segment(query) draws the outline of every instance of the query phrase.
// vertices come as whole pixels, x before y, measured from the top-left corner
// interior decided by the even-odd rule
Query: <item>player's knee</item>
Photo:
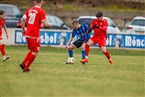
[[[106,53],[106,50],[102,50],[103,53]]]
[[[101,48],[102,52],[106,53],[105,52],[107,51],[105,47],[103,47]]]
[[[31,48],[30,50],[35,53],[38,53],[40,51],[40,47],[36,47],[38,48]]]
[[[90,45],[93,43],[89,40],[86,45],[90,46]]]
[[[75,47],[72,45],[70,45],[70,47],[69,45],[67,49],[69,50],[73,50]]]
[[[85,50],[85,46],[81,46],[81,50]]]
[[[32,54],[36,56],[38,52],[33,52],[32,50]]]
[[[73,48],[72,47],[68,47],[68,50],[73,50]]]
[[[37,47],[37,54],[40,50],[40,47]]]
[[[90,43],[85,44],[88,46],[89,46],[92,44]]]

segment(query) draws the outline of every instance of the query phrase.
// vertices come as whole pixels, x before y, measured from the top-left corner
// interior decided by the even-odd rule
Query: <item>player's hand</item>
[[[65,48],[66,50],[68,47],[68,45],[66,45]]]
[[[43,28],[44,28],[44,24],[42,23],[40,27]]]
[[[7,40],[8,38],[8,34],[6,34]]]
[[[90,28],[87,32],[87,33],[91,33],[92,30]]]
[[[95,25],[94,24],[93,29],[95,28],[99,28],[99,26]]]
[[[23,36],[25,36],[25,31],[23,29],[22,32]]]

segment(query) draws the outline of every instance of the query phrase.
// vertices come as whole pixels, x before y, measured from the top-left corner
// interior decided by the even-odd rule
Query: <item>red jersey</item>
[[[5,21],[6,20],[2,19],[0,21],[0,38],[2,34],[2,28],[5,23]]]
[[[96,19],[93,20],[91,24],[90,29],[94,29],[93,28],[94,25],[99,26],[99,28],[95,28],[94,31],[94,37],[99,38],[104,38],[102,39],[106,38],[107,40],[107,31],[108,23],[106,19],[101,20],[103,21],[98,21],[97,17]]]
[[[36,37],[36,38],[40,37],[40,28],[42,21],[46,20],[46,15],[44,10],[37,6],[35,6],[31,8],[26,11],[24,17],[26,20],[27,29],[25,33],[26,38],[27,36],[30,37]]]

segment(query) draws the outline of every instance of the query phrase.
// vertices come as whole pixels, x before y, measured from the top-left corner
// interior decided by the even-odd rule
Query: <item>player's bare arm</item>
[[[41,27],[44,27],[45,26],[50,28],[51,26],[51,24],[46,21],[48,20],[43,20],[42,23]]]
[[[4,24],[3,27],[6,34],[7,40],[8,38],[8,34],[6,26],[6,24]]]
[[[25,15],[24,15],[21,20],[20,24],[22,28],[23,35],[25,35]]]
[[[74,37],[71,36],[66,46],[64,47],[67,48],[68,48],[68,47],[72,41]]]

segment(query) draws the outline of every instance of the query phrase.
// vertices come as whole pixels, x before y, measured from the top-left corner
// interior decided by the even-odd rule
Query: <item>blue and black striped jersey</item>
[[[88,35],[87,32],[89,29],[88,25],[87,24],[83,24],[79,27],[81,28],[75,29],[74,29],[72,33],[72,37],[75,37],[77,34],[77,37],[80,37],[78,38],[84,41],[88,41],[88,40],[90,37],[89,33]]]

